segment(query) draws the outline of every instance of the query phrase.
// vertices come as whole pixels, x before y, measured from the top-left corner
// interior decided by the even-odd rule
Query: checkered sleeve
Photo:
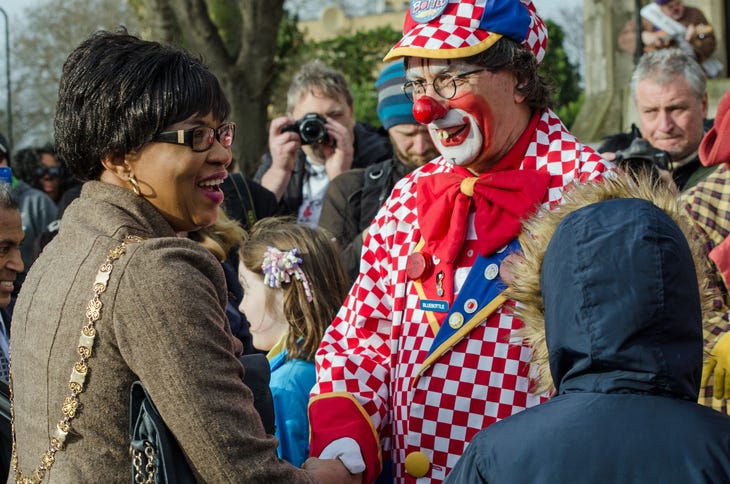
[[[392,298],[389,280],[391,272],[387,247],[392,242],[387,235],[395,221],[389,222],[387,212],[382,209],[365,239],[359,276],[332,324],[326,332],[316,356],[317,372],[317,383],[313,389],[310,407],[311,441],[312,455],[316,454],[330,442],[338,438],[350,437],[359,442],[369,473],[380,466],[378,433],[386,425],[389,379]]]

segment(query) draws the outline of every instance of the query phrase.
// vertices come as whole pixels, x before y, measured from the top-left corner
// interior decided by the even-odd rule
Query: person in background
[[[555,394],[549,401],[492,425],[475,436],[447,479],[447,483],[479,483],[502,484],[604,482],[635,484],[653,482],[685,484],[724,483],[730,478],[730,418],[697,403],[703,359],[702,314],[705,282],[704,261],[699,245],[687,243],[693,237],[674,190],[646,179],[638,183],[628,178],[616,177],[595,185],[587,185],[568,192],[565,203],[552,212],[543,211],[528,222],[520,239],[525,255],[513,255],[507,264],[508,294],[516,301],[515,312],[526,324],[523,335],[533,342],[538,378],[536,391],[553,385]]]
[[[278,456],[299,467],[309,457],[309,427],[307,413],[309,394],[316,381],[314,355],[326,328],[332,320],[345,297],[347,288],[336,250],[329,234],[324,230],[294,223],[293,219],[267,218],[256,223],[240,249],[239,277],[245,293],[239,308],[250,321],[254,347],[267,351],[271,369],[271,387],[276,425],[276,436],[279,441]]]
[[[700,162],[697,149],[706,131],[713,122],[705,120],[708,110],[707,80],[698,63],[679,49],[663,49],[644,54],[633,72],[631,80],[631,93],[638,114],[639,130],[632,130],[631,136],[627,137],[622,133],[608,137],[598,149],[606,159],[615,160],[615,152],[608,151],[605,146],[610,145],[612,149],[627,149],[635,136],[643,137],[654,147],[668,153],[669,159],[668,168],[677,187],[682,191],[692,187],[715,168],[705,167]],[[622,147],[615,142],[614,137],[624,139],[626,144]]]
[[[18,150],[14,157],[14,174],[33,187],[43,191],[60,207],[68,205],[69,201],[62,202],[62,198],[70,188],[80,184],[71,176],[57,157],[55,151],[51,145],[40,147],[34,147]],[[77,192],[71,199],[75,198],[78,194]]]
[[[13,174],[32,187],[45,193],[56,205],[57,209],[56,218],[46,225],[39,233],[35,240],[33,250],[33,260],[58,231],[60,224],[60,220],[65,209],[80,193],[80,184],[57,158],[55,150],[49,145],[43,147],[33,148],[25,148],[17,151],[14,156],[13,165]]]
[[[15,174],[16,168],[11,165],[10,155],[5,137],[0,132],[0,167],[11,167],[12,173],[11,187],[12,196],[17,202],[23,223],[23,230],[25,235],[20,248],[26,272],[33,263],[39,253],[39,238],[49,224],[57,219],[57,207],[51,198],[40,190],[32,187]],[[17,295],[25,277],[25,271],[15,280],[15,294]]]
[[[355,482],[339,461],[308,460],[305,471],[276,458],[277,440],[266,433],[253,403],[253,394],[243,382],[242,345],[231,333],[225,312],[227,298],[224,275],[218,260],[189,234],[214,226],[224,197],[220,189],[231,160],[236,125],[228,121],[230,106],[217,79],[196,56],[174,46],[143,40],[122,30],[116,32],[97,31],[73,50],[63,66],[55,118],[55,139],[58,152],[78,179],[84,180],[81,196],[65,210],[62,229],[43,251],[28,274],[13,312],[11,379],[11,402],[14,415],[12,474],[16,481],[47,478],[53,482],[129,482],[133,470],[129,438],[129,398],[132,382],[141,381],[179,445],[197,482]]]
[[[390,194],[395,183],[408,173],[434,158],[438,155],[426,127],[416,121],[412,114],[413,102],[405,96],[401,89],[406,80],[402,61],[396,61],[386,65],[380,73],[375,85],[378,92],[377,112],[383,128],[387,130],[393,149],[391,158],[362,169],[355,169],[342,173],[331,182],[324,200],[319,224],[335,236],[340,247],[340,254],[347,276],[352,284],[358,273],[364,235],[379,209]]]
[[[316,60],[305,63],[292,81],[287,94],[287,115],[272,119],[269,130],[269,153],[263,157],[254,179],[275,194],[278,201],[280,215],[295,215],[299,222],[316,226],[319,220],[324,196],[330,181],[340,174],[352,168],[363,168],[390,157],[392,149],[385,133],[365,124],[356,122],[352,94],[342,73],[327,66],[321,61]]]
[[[17,203],[12,197],[10,187],[4,183],[0,183],[0,400],[3,408],[7,408],[9,395],[8,388],[10,354],[9,343],[12,311],[14,302],[13,291],[13,284],[18,275],[23,272],[24,268],[19,248],[23,237],[22,223]],[[0,480],[6,480],[10,469],[11,449],[11,423],[4,412],[0,418]]]
[[[700,402],[726,414],[730,411],[730,335],[730,300],[728,296],[730,283],[730,182],[730,90],[720,100],[713,126],[704,137],[699,148],[699,157],[703,165],[716,168],[712,173],[681,195],[684,210],[693,223],[698,237],[703,245],[707,263],[709,264],[712,284],[719,292],[713,300],[713,309],[705,321],[704,332],[705,351],[710,355],[703,370]]]
[[[654,13],[662,19],[661,15],[672,21],[677,22],[686,29],[683,35],[673,35],[662,29],[660,25],[653,24],[649,19],[642,17],[642,27],[641,36],[644,52],[648,52],[668,48],[681,48],[687,54],[702,64],[713,54],[716,48],[716,38],[712,27],[701,10],[695,7],[685,6],[683,0],[653,0],[659,8],[660,13]],[[619,34],[618,43],[620,49],[634,55],[637,46],[636,35],[636,19],[628,20]],[[656,10],[656,6],[649,8]]]
[[[365,236],[359,274],[341,310],[326,332],[316,358],[318,372],[309,407],[312,455],[340,459],[353,475],[362,472],[364,482],[394,477],[397,482],[442,482],[477,431],[547,399],[529,393],[529,345],[509,335],[523,324],[511,315],[512,302],[502,297],[498,276],[501,260],[510,252],[524,220],[541,205],[559,205],[564,188],[573,182],[597,181],[614,166],[577,140],[550,108],[550,90],[537,69],[547,46],[547,30],[532,2],[515,0],[448,0],[432,11],[432,2],[413,2],[406,15],[403,38],[386,54],[386,62],[405,57],[405,93],[414,101],[414,119],[427,127],[440,156],[399,180]]]

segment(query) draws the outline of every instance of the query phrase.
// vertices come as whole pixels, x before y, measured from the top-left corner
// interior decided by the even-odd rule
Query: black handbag
[[[134,483],[154,483],[158,484],[179,483],[184,484],[197,482],[178,443],[167,427],[143,385],[140,381],[136,381],[131,385],[130,406],[130,452],[132,456],[132,474]]]
[[[132,474],[134,483],[179,484],[195,483],[196,480],[179,444],[167,427],[143,385],[140,381],[136,381],[131,385],[130,400],[130,452],[132,456]],[[251,389],[254,398],[253,403],[261,418],[267,433],[274,434],[274,417],[273,400],[270,389],[270,368],[267,358],[262,354],[241,355],[240,360],[244,367],[243,383]]]

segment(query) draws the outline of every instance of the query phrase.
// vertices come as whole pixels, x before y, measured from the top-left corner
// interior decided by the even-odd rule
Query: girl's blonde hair
[[[246,237],[246,233],[239,223],[239,222],[228,217],[221,207],[219,207],[217,220],[213,225],[189,234],[189,238],[199,243],[216,257],[221,263],[225,261],[230,250],[235,246],[241,244]]]
[[[321,228],[314,228],[296,223],[294,219],[289,217],[268,217],[255,223],[239,250],[240,260],[244,267],[264,279],[264,272],[262,266],[265,254],[270,246],[285,252],[296,248],[302,261],[299,266],[304,273],[311,289],[312,301],[308,301],[306,291],[302,281],[292,276],[290,283],[283,283],[281,288],[272,288],[267,286],[265,306],[268,311],[274,311],[274,291],[283,291],[283,313],[289,325],[286,346],[288,357],[312,361],[327,326],[331,323],[345,298],[348,288],[337,250],[328,232]]]

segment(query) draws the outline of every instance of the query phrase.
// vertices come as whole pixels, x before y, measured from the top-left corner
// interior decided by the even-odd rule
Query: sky
[[[0,6],[6,13],[9,18],[9,22],[11,22],[11,29],[12,27],[12,22],[16,16],[18,18],[25,8],[29,7],[34,2],[30,2],[26,0],[0,0]],[[4,28],[4,25],[0,25],[0,28]],[[0,23],[5,20],[3,19]]]
[[[562,20],[558,18],[560,9],[566,7],[582,6],[583,0],[533,0],[533,1],[538,13],[541,17],[548,18],[555,21]],[[0,6],[2,3],[0,0]]]
[[[555,16],[559,15],[560,8],[564,6],[571,6],[581,5],[584,0],[533,0],[534,3],[540,15],[555,20],[560,20]],[[24,9],[29,7],[34,4],[37,4],[37,1],[27,0],[0,0],[0,6],[7,14],[12,25],[14,18],[20,16]],[[5,26],[0,25],[0,29]]]

